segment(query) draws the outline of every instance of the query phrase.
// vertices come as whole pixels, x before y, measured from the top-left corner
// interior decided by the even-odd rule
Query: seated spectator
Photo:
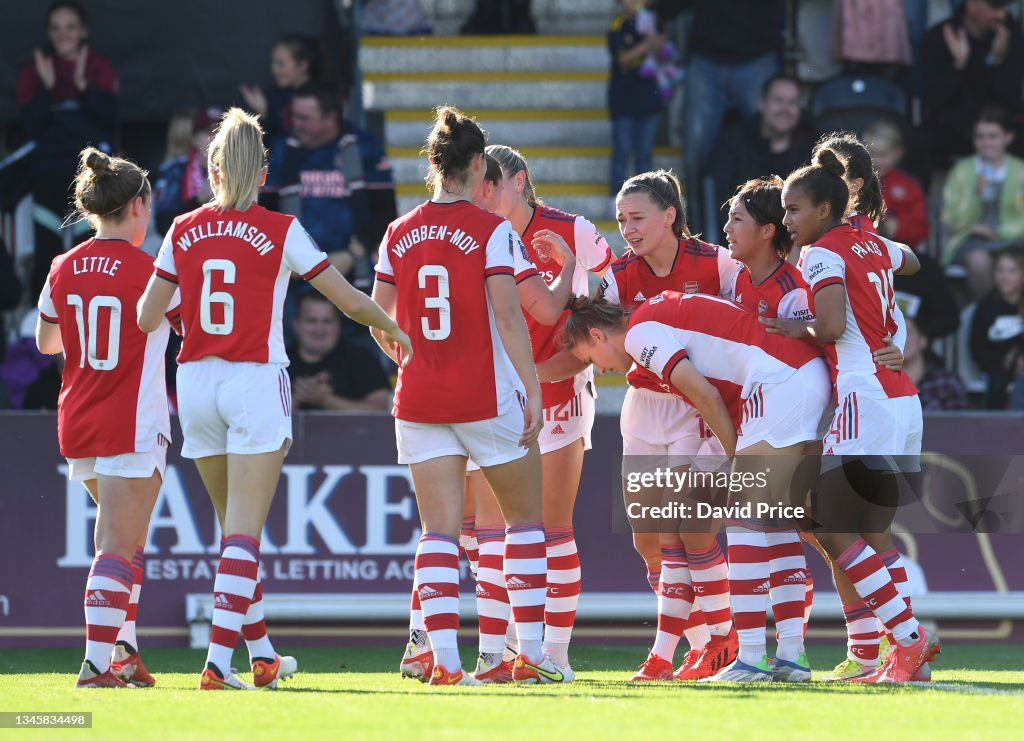
[[[721,204],[730,197],[737,185],[751,179],[772,174],[786,175],[809,161],[811,149],[814,143],[812,132],[801,123],[801,89],[799,81],[795,77],[779,74],[771,77],[764,83],[757,105],[757,115],[734,123],[726,128],[718,138],[708,169],[714,182],[715,205]],[[720,220],[719,227],[724,226],[726,211],[719,209]]]
[[[992,253],[1024,239],[1024,161],[1010,155],[1007,150],[1014,135],[1007,125],[1005,112],[995,107],[982,111],[975,126],[975,156],[963,159],[951,171],[944,187],[942,221],[947,231],[947,242],[944,252],[944,262],[962,264],[967,272],[968,289],[975,300],[988,293],[992,286]]]
[[[194,209],[212,197],[212,192],[207,173],[207,155],[213,132],[224,113],[220,108],[210,107],[193,113],[187,112],[175,114],[168,127],[167,153],[164,162],[159,168],[153,191],[153,209],[157,231],[162,235],[168,231],[175,217]]]
[[[903,371],[909,376],[919,390],[920,402],[924,411],[944,411],[969,409],[969,404],[967,391],[963,382],[956,373],[945,368],[941,360],[930,348],[930,338],[919,329],[917,322],[907,316],[907,336],[904,351]]]
[[[271,52],[271,73],[274,79],[274,86],[265,90],[258,85],[241,85],[239,89],[247,106],[260,117],[265,130],[267,145],[271,147],[276,140],[286,138],[291,135],[291,102],[296,90],[308,84],[322,82],[327,79],[326,59],[319,41],[314,37],[297,34],[285,34],[279,38]]]
[[[659,118],[664,106],[655,75],[644,76],[641,72],[645,57],[665,43],[667,37],[662,33],[641,33],[637,26],[638,15],[644,5],[643,0],[619,0],[624,13],[612,21],[607,40],[611,61],[608,91],[608,106],[612,127],[612,152],[609,190],[611,197],[615,197],[626,178],[633,174],[651,170],[654,143]],[[630,171],[630,159],[633,165]]]
[[[999,105],[1018,115],[1022,111],[1021,92],[1024,81],[1024,44],[1019,27],[1007,11],[1008,0],[965,0],[950,19],[931,28],[925,35],[922,52],[923,81],[922,104],[923,130],[932,132],[932,152],[943,165],[952,157],[968,155],[971,151],[973,127],[982,109],[993,104]]]
[[[1024,248],[1014,247],[1002,251],[996,256],[993,280],[995,289],[979,301],[973,316],[970,331],[970,353],[975,364],[986,376],[985,409],[1005,409],[1007,404],[1007,389],[1009,384],[1024,371],[1024,346],[1021,297],[1024,292]]]
[[[913,175],[899,167],[904,155],[904,143],[902,133],[897,125],[886,121],[878,121],[867,128],[864,134],[864,141],[870,152],[880,183],[886,209],[878,226],[879,232],[884,236],[918,249],[928,237],[929,227],[926,195],[920,183]]]
[[[292,383],[295,409],[355,411],[386,411],[390,402],[390,386],[381,364],[371,351],[345,340],[341,334],[341,314],[325,297],[314,291],[300,297],[293,323],[296,343],[287,350],[290,363],[288,368]]]
[[[427,35],[432,33],[432,28],[424,13],[419,0],[367,0],[363,4],[363,13],[361,21],[361,30],[364,35]]]

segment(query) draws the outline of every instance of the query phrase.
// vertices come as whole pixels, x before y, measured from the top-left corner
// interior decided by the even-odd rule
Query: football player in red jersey
[[[293,216],[275,213],[256,205],[257,192],[267,178],[263,133],[256,118],[236,108],[225,113],[208,150],[209,170],[214,197],[211,202],[176,218],[156,259],[155,272],[138,307],[138,327],[152,332],[176,289],[180,289],[183,342],[178,358],[178,401],[184,439],[182,455],[194,459],[219,516],[224,536],[214,591],[211,642],[199,689],[242,689],[248,687],[231,673],[231,657],[239,632],[245,625],[263,622],[259,581],[259,540],[292,436],[290,386],[281,320],[285,290],[293,272],[303,277],[354,320],[380,329],[386,342],[402,346],[408,358],[412,354],[407,336],[368,297],[351,287],[333,267]],[[255,686],[272,688],[297,670],[294,658],[277,656],[264,632],[249,645]],[[255,604],[260,614],[249,614]]]
[[[556,345],[569,292],[587,293],[589,271],[601,277],[613,257],[609,245],[593,224],[585,218],[559,210],[538,201],[527,162],[519,152],[505,145],[490,145],[486,152],[500,163],[502,179],[497,213],[508,219],[525,244],[529,261],[537,266],[543,281],[520,282],[520,297],[541,384],[545,423],[539,439],[543,474],[543,517],[548,565],[548,592],[545,610],[544,652],[562,672],[567,682],[574,678],[567,652],[580,594],[581,573],[573,526],[573,513],[582,471],[584,451],[590,448],[590,435],[595,413],[595,394],[592,368],[581,366]],[[502,521],[500,508],[485,487],[473,486],[477,496],[477,527],[491,534]],[[487,677],[497,661],[498,636],[492,632],[487,651],[482,649],[476,675]],[[485,581],[480,588],[488,593],[479,608],[492,612],[495,605],[492,585]],[[553,316],[536,308],[551,306],[560,297]],[[527,286],[543,300],[522,295]],[[500,625],[488,625],[495,632]]]
[[[129,619],[134,624],[142,573],[142,553],[152,509],[164,474],[170,429],[163,368],[169,324],[162,313],[155,318],[153,335],[141,333],[132,314],[151,272],[151,259],[138,248],[144,240],[150,213],[150,186],[145,172],[133,163],[88,147],[81,153],[74,198],[77,211],[96,231],[96,235],[53,261],[38,303],[37,345],[43,353],[66,355],[58,406],[58,433],[61,452],[69,461],[69,478],[82,482],[98,505],[95,527],[95,555],[85,589],[86,653],[76,685],[81,688],[124,687],[126,680],[141,687],[155,684],[142,662],[133,634],[128,641],[121,632]]]
[[[649,580],[659,599],[658,631],[652,651],[633,678],[637,681],[671,678],[690,681],[712,675],[736,657],[736,637],[728,608],[726,563],[712,532],[691,532],[682,536],[674,529],[669,532],[634,532],[634,545],[647,564]],[[625,308],[633,308],[665,290],[729,296],[740,265],[726,249],[704,242],[689,233],[678,180],[672,172],[658,171],[636,175],[625,182],[616,200],[620,233],[628,246],[626,253],[613,262],[600,287],[598,295]],[[623,493],[627,504],[638,495],[629,492],[625,479],[630,472],[666,465],[689,466],[696,453],[722,456],[722,448],[693,406],[674,396],[658,377],[641,368],[635,368],[626,376],[629,384],[620,419],[623,441]],[[677,582],[684,572],[700,582],[696,607],[685,620],[679,617],[683,610]],[[672,661],[679,639],[684,632],[691,648],[673,676]]]
[[[924,630],[914,617],[909,599],[900,595],[896,584],[901,578],[869,542],[889,529],[899,496],[898,470],[912,470],[921,447],[922,417],[916,388],[905,374],[879,366],[872,354],[898,329],[892,275],[915,272],[920,266],[912,251],[858,230],[843,222],[850,194],[843,177],[847,168],[837,153],[827,148],[818,151],[812,164],[789,175],[783,188],[784,222],[797,245],[803,246],[802,271],[811,289],[813,321],[761,318],[771,331],[795,337],[809,337],[823,345],[833,373],[837,407],[824,443],[823,473],[813,515],[830,532],[818,533],[819,542],[849,579],[866,605],[885,626],[897,646],[879,669],[854,681],[887,682],[923,679],[931,673],[922,667],[933,660],[940,646],[937,638]],[[891,458],[905,458],[893,470]]]
[[[512,678],[522,683],[561,682],[565,676],[543,655],[542,642],[546,568],[544,529],[541,523],[541,476],[537,439],[541,431],[543,404],[514,280],[516,254],[525,250],[508,221],[472,204],[485,173],[485,135],[476,123],[451,106],[441,106],[426,142],[434,197],[391,224],[380,246],[374,294],[381,306],[414,329],[415,361],[400,369],[394,407],[399,462],[411,465],[423,530],[416,557],[415,584],[434,657],[431,685],[479,684],[475,678],[462,670],[457,648],[458,608],[458,539],[464,507],[464,479],[470,456],[482,469],[501,506],[505,525],[504,580],[516,625],[519,647]]]

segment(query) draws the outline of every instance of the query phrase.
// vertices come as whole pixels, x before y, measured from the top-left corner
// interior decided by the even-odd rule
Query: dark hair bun
[[[84,164],[96,173],[104,173],[112,171],[110,157],[98,149],[92,148],[88,148],[84,153]]]
[[[842,178],[846,172],[846,168],[836,152],[829,148],[825,148],[817,152],[815,156],[815,164],[830,173]]]

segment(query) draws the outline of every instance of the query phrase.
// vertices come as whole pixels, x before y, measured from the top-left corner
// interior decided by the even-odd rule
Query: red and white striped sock
[[[686,551],[696,602],[704,613],[711,636],[725,636],[731,631],[732,621],[729,605],[729,591],[728,568],[718,543],[714,542],[708,549],[701,551]]]
[[[502,654],[505,647],[505,638],[511,616],[511,608],[505,582],[503,566],[505,533],[503,528],[479,528],[476,534],[479,546],[479,563],[476,588],[476,602],[479,621],[479,650],[481,654]]]
[[[768,549],[771,588],[770,595],[775,622],[778,642],[776,658],[792,662],[797,660],[804,649],[805,611],[808,575],[806,558],[799,533],[794,530],[766,533]]]
[[[505,540],[504,565],[505,581],[516,627],[519,653],[532,661],[542,661],[542,646],[547,585],[547,563],[544,528],[540,522],[507,527]]]
[[[468,560],[473,578],[477,579],[478,566],[479,562],[479,552],[478,539],[476,531],[475,517],[468,517],[463,519],[459,539],[459,543],[461,550],[465,553]]]
[[[144,555],[143,548],[138,546],[131,562],[133,575],[133,581],[125,621],[117,636],[116,643],[125,643],[133,652],[138,650],[138,643],[136,629],[137,612],[141,591],[141,587],[144,569]]]
[[[647,581],[653,592],[657,595],[659,594],[659,587],[661,571],[661,566],[653,567],[647,564]]]
[[[459,547],[457,539],[442,534],[424,532],[420,537],[415,558],[416,583],[425,626],[434,655],[435,665],[440,665],[450,672],[462,669],[457,647],[457,633],[459,625],[459,573],[458,569]]]
[[[894,548],[878,555],[885,565],[896,588],[901,597],[905,600],[908,607],[912,607],[911,597],[909,591],[909,582],[905,562],[899,552]]]
[[[739,526],[728,526],[726,530],[728,547],[728,585],[732,615],[737,631],[739,646],[739,660],[751,666],[758,664],[766,652],[766,624],[771,588],[769,566],[769,551],[765,533]]]
[[[658,617],[656,638],[651,652],[673,664],[675,652],[694,601],[692,582],[683,547],[662,547],[661,574],[658,598]]]
[[[547,594],[545,608],[545,626],[543,650],[558,666],[569,665],[568,649],[575,620],[581,588],[581,568],[573,528],[553,528],[546,530],[547,580]]]
[[[897,642],[905,646],[913,645],[920,638],[919,625],[906,601],[900,596],[887,569],[875,551],[862,538],[858,538],[836,561],[865,603],[892,634]]]
[[[97,673],[102,674],[109,669],[113,646],[126,617],[133,581],[132,565],[128,560],[118,555],[101,553],[94,557],[87,581],[84,597],[84,609],[86,625],[86,641],[85,660],[90,662]]]
[[[257,569],[256,584],[251,602],[247,611],[241,630],[250,658],[250,665],[257,659],[265,659],[272,662],[276,655],[274,648],[267,631],[265,619],[261,578]]]
[[[683,627],[683,635],[686,639],[691,649],[702,649],[710,642],[711,636],[704,614],[700,610],[698,606],[694,603]]]
[[[223,540],[221,557],[214,583],[214,607],[212,615],[211,640],[206,663],[213,665],[222,677],[227,677],[230,672],[232,655],[243,623],[255,591],[258,576],[259,554],[259,544],[256,539],[242,534],[227,535]]]
[[[805,585],[804,610],[803,613],[803,634],[806,639],[807,630],[812,610],[814,597],[814,582],[812,573],[808,569]]]
[[[847,657],[867,666],[876,666],[879,662],[879,633],[877,627],[877,621],[873,614],[861,601],[855,604],[842,606],[847,632]]]

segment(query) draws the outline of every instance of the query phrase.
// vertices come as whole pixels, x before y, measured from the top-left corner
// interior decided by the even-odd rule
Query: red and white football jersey
[[[538,205],[522,237],[530,258],[547,284],[552,284],[560,273],[560,267],[552,260],[542,261],[531,245],[536,232],[547,229],[561,236],[576,257],[576,268],[572,278],[572,291],[577,295],[589,294],[588,272],[599,272],[609,265],[613,256],[609,245],[594,225],[584,217],[571,214],[543,205]],[[558,340],[568,314],[567,310],[554,326],[538,323],[527,311],[524,315],[530,334],[534,360],[538,363],[552,357],[559,351]],[[543,406],[547,408],[564,404],[571,400],[582,386],[593,377],[593,370],[589,367],[574,378],[542,384]]]
[[[759,284],[755,285],[751,281],[749,270],[744,266],[738,271],[733,289],[732,300],[749,309],[760,316],[771,318],[781,317],[807,320],[814,319],[809,307],[808,288],[799,268],[784,260],[770,275]]]
[[[892,398],[917,394],[917,389],[906,373],[888,370],[874,362],[871,354],[884,346],[884,336],[889,335],[898,338],[900,313],[894,298],[893,272],[903,267],[903,252],[892,243],[844,224],[830,230],[801,254],[802,273],[810,287],[811,311],[814,312],[814,294],[830,285],[843,285],[846,292],[846,330],[834,344],[825,345],[826,355],[835,380],[837,398],[842,398],[854,391],[871,398]]]
[[[731,297],[736,275],[743,264],[733,259],[728,249],[691,237],[680,240],[675,261],[668,275],[656,276],[646,261],[630,250],[613,262],[600,287],[599,294],[608,301],[630,309],[665,291]],[[626,379],[631,386],[657,391],[665,391],[660,380],[653,374],[638,365],[629,372]]]
[[[467,201],[440,203],[428,201],[391,223],[380,246],[376,279],[397,286],[397,323],[409,333],[415,354],[408,366],[399,368],[393,411],[395,418],[420,423],[450,424],[496,418],[524,389],[502,344],[486,291],[486,278],[495,275],[524,275],[524,247],[508,221]]]
[[[277,213],[256,205],[244,210],[220,210],[210,205],[205,205],[174,219],[155,262],[157,275],[180,286],[183,344],[177,360],[182,363],[210,356],[233,362],[288,363],[283,340],[282,313],[288,282],[293,272],[308,280],[318,275],[330,265],[327,257],[315,244],[294,216]]]
[[[93,238],[54,259],[38,302],[41,319],[59,325],[65,360],[58,406],[58,435],[61,454],[69,458],[109,456],[150,450],[160,436],[171,439],[163,360],[170,326],[166,320],[150,335],[140,331],[136,322],[136,307],[152,273],[152,257],[122,240]],[[177,307],[167,313],[174,319]]]
[[[661,384],[661,390],[686,398],[670,383],[672,369],[685,358],[719,390],[738,428],[743,401],[759,383],[783,383],[799,368],[822,354],[820,350],[809,342],[768,334],[755,313],[725,299],[699,294],[685,294],[667,291],[638,307],[630,316],[624,347],[637,365],[654,374]]]

